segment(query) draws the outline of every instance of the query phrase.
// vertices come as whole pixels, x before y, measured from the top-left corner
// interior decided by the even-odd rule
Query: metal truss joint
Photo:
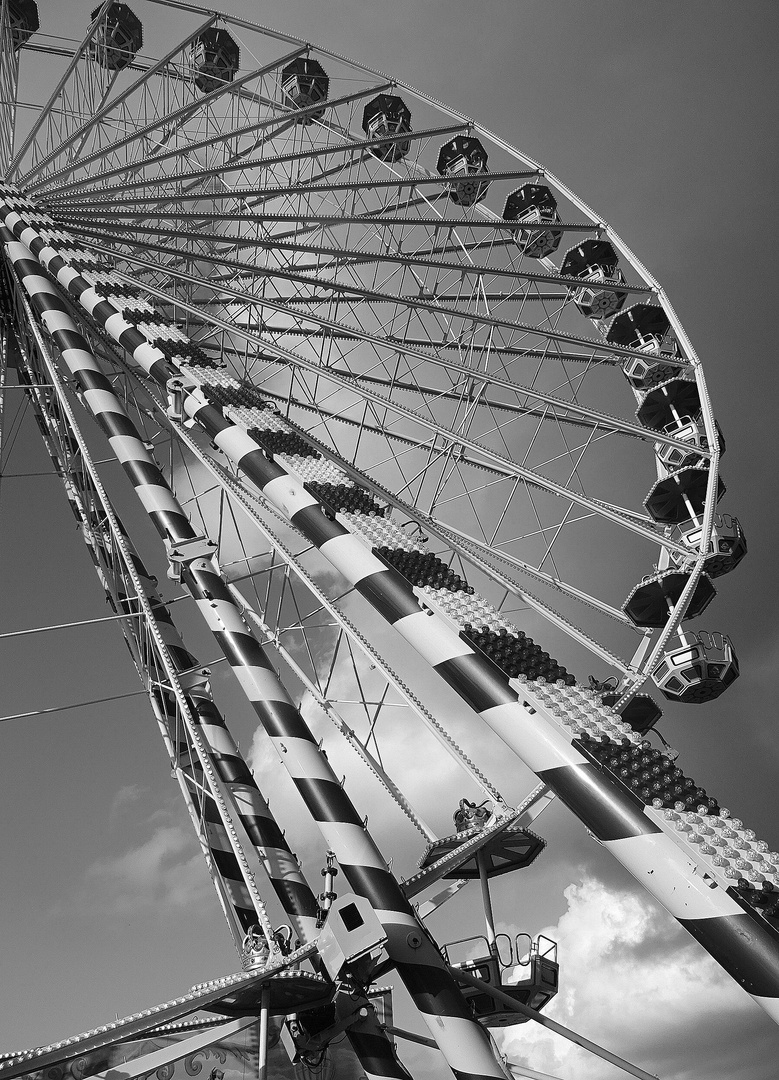
[[[172,421],[181,422],[188,420],[184,410],[184,400],[185,394],[190,392],[196,388],[196,384],[193,379],[185,376],[178,375],[168,379],[166,384],[167,398],[166,416]]]
[[[204,535],[199,535],[186,540],[172,541],[166,540],[165,545],[169,563],[167,575],[171,580],[180,583],[182,578],[182,569],[198,560],[206,560],[209,569],[213,569],[212,559],[217,549],[217,544]]]

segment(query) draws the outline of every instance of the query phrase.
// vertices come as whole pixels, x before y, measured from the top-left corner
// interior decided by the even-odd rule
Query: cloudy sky
[[[709,622],[734,637],[743,676],[722,699],[699,710],[668,709],[663,728],[688,770],[776,849],[779,757],[775,732],[777,552],[775,272],[777,156],[774,103],[779,24],[772,0],[663,2],[396,0],[234,0],[228,10],[311,40],[395,75],[478,119],[555,172],[611,223],[666,288],[705,365],[714,408],[726,438],[727,511],[739,515],[748,536],[750,554],[735,574],[721,582]],[[0,725],[0,857],[0,1050],[46,1042],[182,992],[194,982],[234,969],[234,953],[142,697]],[[537,823],[549,850],[519,881],[505,877],[496,886],[496,914],[505,929],[545,932],[561,941],[561,992],[549,1013],[668,1080],[774,1080],[779,1038],[773,1025],[618,867],[598,851],[564,809],[552,808]],[[17,413],[18,391],[8,394],[0,504],[0,632],[104,615],[100,589],[29,416]],[[3,715],[135,691],[138,685],[118,631],[99,626],[0,641]],[[513,1058],[570,1080],[606,1080],[617,1073],[525,1024],[506,1041]],[[86,0],[39,0],[42,28],[53,35],[76,36],[94,4]],[[240,701],[228,692],[229,718],[262,777],[274,769]],[[476,932],[474,898],[465,891],[431,927],[441,939]],[[305,856],[311,830],[283,788],[276,805],[290,814],[290,834]],[[437,802],[457,801],[446,772],[428,794],[433,818]],[[405,1054],[420,1076],[439,1076],[423,1050]],[[517,797],[528,779],[499,764]],[[404,840],[381,836],[402,862]],[[205,659],[214,654],[203,636],[193,643]]]

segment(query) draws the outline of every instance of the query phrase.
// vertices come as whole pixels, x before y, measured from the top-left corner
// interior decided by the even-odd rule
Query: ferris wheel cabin
[[[480,174],[487,171],[488,155],[482,143],[476,138],[469,136],[457,136],[440,148],[437,161],[437,171],[443,176],[452,177],[467,176],[471,174]],[[459,180],[447,187],[449,197],[456,205],[468,207],[481,201],[486,197],[490,181],[480,180]]]
[[[739,663],[730,639],[721,633],[708,633],[702,630],[696,634],[690,634],[680,631],[681,644],[676,648],[665,653],[662,660],[652,671],[652,678],[666,698],[686,703],[700,704],[718,698],[739,675]]]
[[[629,724],[636,733],[644,735],[662,718],[663,711],[650,695],[643,693],[637,693],[626,704],[618,709],[623,721]],[[619,695],[613,691],[600,694],[603,704],[610,707],[616,705]]]
[[[715,514],[705,564],[705,572],[712,579],[731,572],[741,561],[747,553],[747,542],[742,528],[738,519],[730,514]],[[696,553],[700,545],[703,530],[699,520],[693,519],[676,526],[674,532],[681,543],[690,548],[690,558]],[[672,552],[671,558],[680,565],[684,560],[684,556]]]
[[[636,626],[644,628],[663,628],[667,622],[670,614],[680,599],[690,577],[690,573],[675,568],[665,570],[647,577],[633,589],[623,606],[624,612]],[[701,574],[688,603],[685,615],[686,619],[698,617],[705,610],[716,595],[716,591],[707,574]]]
[[[550,223],[561,221],[557,210],[557,201],[549,188],[543,185],[526,184],[508,196],[503,213],[504,219],[508,221]],[[521,253],[530,258],[538,259],[547,257],[556,251],[562,239],[562,231],[548,228],[532,229],[521,228],[515,232],[515,242]]]
[[[8,15],[14,51],[18,51],[39,28],[39,19],[37,5],[34,0],[8,0]]]
[[[581,278],[590,282],[624,282],[624,276],[618,266],[618,256],[612,245],[607,240],[589,239],[568,250],[563,259],[560,270],[561,275]],[[622,308],[627,294],[613,288],[599,287],[594,284],[585,288],[573,290],[571,296],[575,305],[584,316],[595,321],[609,318]]]
[[[112,71],[122,70],[132,62],[143,45],[143,34],[141,21],[125,3],[113,2],[106,12],[97,28],[90,45],[90,55],[100,66]],[[98,6],[91,12],[91,19],[95,20],[102,9]]]
[[[410,142],[396,137],[411,132],[411,111],[402,99],[397,95],[380,94],[369,102],[363,110],[362,128],[367,138],[373,141],[385,136],[393,137],[391,141],[380,142],[370,148],[370,153],[381,161],[394,162],[401,160],[408,154],[411,146]]]
[[[315,59],[308,57],[298,57],[283,69],[281,75],[281,90],[286,101],[296,110],[307,110],[325,101],[329,91],[329,79],[322,65]],[[324,108],[298,117],[296,122],[306,126],[323,117]]]
[[[209,28],[200,33],[192,45],[190,61],[195,83],[198,89],[204,94],[208,94],[233,81],[239,68],[240,54],[238,45],[228,32],[221,28]]]
[[[615,317],[606,336],[607,342],[645,353],[647,357],[628,357],[623,364],[623,371],[628,381],[636,390],[646,389],[678,373],[678,364],[672,364],[662,358],[676,358],[678,354],[678,344],[671,328],[669,319],[663,309],[657,305],[640,303],[627,308]]]

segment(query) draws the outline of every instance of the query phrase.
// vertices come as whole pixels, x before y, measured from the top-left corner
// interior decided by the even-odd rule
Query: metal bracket
[[[182,566],[190,563],[198,558],[209,559],[213,556],[217,549],[217,544],[204,535],[200,535],[190,539],[174,543],[168,540],[164,541],[169,562],[167,577],[176,582],[181,582]]]
[[[186,693],[190,693],[201,691],[205,693],[209,693],[211,670],[208,666],[199,665],[190,669],[178,672],[177,677],[182,690]]]
[[[387,934],[370,903],[364,898],[352,893],[347,893],[333,901],[318,939],[319,954],[328,973],[333,980],[337,981],[346,965],[362,958],[384,945],[387,940]]]
[[[197,384],[191,377],[176,375],[167,380],[166,386],[168,403],[166,410],[167,417],[171,420],[181,422],[187,419],[185,415],[183,405],[185,392],[196,389]]]

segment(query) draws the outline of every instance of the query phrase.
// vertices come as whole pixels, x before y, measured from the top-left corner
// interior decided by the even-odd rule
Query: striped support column
[[[299,867],[298,860],[291,850],[212,697],[204,678],[188,674],[179,676],[189,704],[192,717],[208,750],[210,760],[224,788],[230,794],[231,806],[259,857],[274,890],[301,943],[305,945],[316,938],[318,910],[316,900]],[[144,585],[167,649],[179,672],[197,673],[200,667],[196,658],[185,647],[169,611],[160,598],[139,557],[133,552],[135,567]],[[215,862],[223,876],[234,880],[240,871],[214,801],[206,799],[204,816],[211,836],[222,839],[216,848]],[[245,931],[257,921],[252,907],[248,924],[243,920]],[[190,761],[187,744],[187,754],[178,761],[182,764]],[[203,785],[202,771],[198,782]]]
[[[316,902],[301,873],[297,863],[258,789],[207,689],[204,678],[194,679],[190,674],[182,678],[192,717],[202,736],[213,768],[231,798],[233,807],[267,871],[275,891],[282,896],[285,907],[301,940],[310,941],[315,934],[318,910]],[[176,707],[174,695],[160,690],[156,694],[159,710],[168,720],[168,730],[177,765],[194,780],[194,798],[198,801],[211,858],[221,877],[230,903],[244,933],[258,921],[258,915],[216,803],[202,793],[205,783],[201,764],[192,754],[190,744],[185,740],[174,743]],[[198,668],[197,660],[185,647],[168,610],[163,603],[151,578],[126,533],[122,531],[134,569],[139,578],[164,644],[176,671],[191,673]],[[115,560],[103,539],[101,528],[90,528],[90,545],[94,563],[102,575],[102,562],[109,570]],[[107,381],[96,382],[97,365],[82,356],[81,386],[92,394],[101,384],[104,393],[113,393]],[[137,606],[134,596],[125,594],[119,584],[119,613],[136,614]],[[151,646],[147,655],[140,657],[147,671],[159,667]],[[106,433],[116,427],[116,419],[104,417],[102,425]],[[58,334],[77,332],[74,324],[71,330],[61,329]],[[44,300],[41,292],[37,306],[42,307]],[[71,336],[66,343],[77,348]]]
[[[32,265],[19,258],[13,264],[44,324],[49,329],[72,373],[77,377],[88,404],[134,484],[147,512],[163,536],[174,541],[188,540],[195,536],[186,516],[176,502],[126,414],[52,286],[30,271]],[[217,775],[231,795],[237,814],[269,873],[274,888],[285,897],[285,909],[290,909],[299,937],[311,940],[316,930],[317,906],[292,854],[210,696],[202,687],[193,687],[189,695],[194,720],[201,730]],[[207,815],[216,865],[228,882],[244,931],[258,920],[225,831],[214,808]],[[152,609],[174,664],[184,672],[196,666],[196,659],[185,649],[169,613],[152,587],[150,598]],[[139,559],[135,566],[152,585]]]
[[[276,462],[269,459],[245,429],[233,423],[196,391],[184,403],[189,416],[197,420],[223,452],[301,532],[539,777],[548,784],[594,835],[650,891],[775,1020],[779,1021],[779,932],[731,890],[722,888],[713,878],[693,871],[689,857],[628,789],[600,769],[595,759],[547,714],[547,706],[528,684],[521,697],[503,673],[434,612],[423,610],[409,582],[370,551],[340,523],[324,514],[318,501]]]
[[[596,837],[680,921],[775,1020],[779,1021],[779,931],[733,888],[725,886],[690,854],[629,789],[608,774],[530,690],[518,693],[504,673],[483,656],[437,613],[423,611],[408,581],[364,546],[348,529],[322,512],[321,503],[303,485],[264,453],[260,443],[196,390],[185,396],[185,411],[207,432],[217,446],[310,541],[539,777],[548,783]],[[56,277],[153,378],[163,381],[164,353],[124,320],[113,306],[96,298],[74,269],[6,202],[0,213],[14,233],[28,241]],[[556,702],[555,707],[565,712],[568,704]]]
[[[195,533],[97,363],[52,284],[40,274],[40,268],[24,244],[9,242],[6,252],[36,311],[80,385],[85,400],[134,485],[139,498],[159,533],[175,544],[196,538]],[[193,694],[195,715],[206,744],[213,747],[212,764],[226,787],[233,790],[244,827],[255,844],[262,840],[262,853],[271,869],[272,880],[286,908],[293,912],[301,934],[315,935],[316,905],[312,894],[213,703],[203,695]],[[242,619],[234,600],[210,559],[198,557],[183,567],[181,576],[218,640],[232,668],[262,722],[273,731],[279,709],[297,715],[266,656]],[[221,819],[209,799],[204,808],[213,860],[227,880],[232,902],[245,928],[257,921],[251,902]],[[405,1078],[409,1075],[396,1058],[388,1039],[372,1014],[348,1036],[368,1076]],[[486,1068],[456,1070],[459,1077],[505,1077],[480,1026],[469,1018],[470,1035],[442,1035],[442,1051],[453,1068],[460,1060],[481,1062]],[[460,1011],[451,1022],[463,1021],[471,1015],[435,947],[429,942]],[[384,868],[420,937],[426,937],[394,879]],[[444,1021],[423,993],[424,1014],[431,1024],[445,1026]],[[326,835],[326,843],[347,862],[348,854],[362,854]],[[178,660],[190,668],[194,659],[180,644]],[[167,612],[168,633],[178,636]]]
[[[173,765],[190,782],[179,781],[237,948],[241,946],[247,928],[256,922],[257,914],[214,801],[207,798],[202,766],[177,721],[177,701],[172,691],[163,690],[153,676],[160,670],[160,658],[150,637],[134,632],[132,625],[123,627],[128,645],[150,700]],[[131,580],[123,558],[117,555],[105,518],[106,509],[85,468],[67,417],[55,395],[42,399],[30,389],[29,394],[40,430],[56,471],[65,483],[66,495],[111,608],[118,614],[137,617],[138,603],[135,583]],[[151,609],[158,632],[176,669],[183,671],[195,664],[194,658],[185,649],[156,591],[155,583],[144,567],[119,519],[114,518],[127,556]],[[21,384],[47,382],[42,366],[37,369],[19,366],[19,376]],[[70,443],[71,453],[67,461],[60,446]]]
[[[371,901],[388,935],[388,952],[450,1067],[458,1077],[504,1077],[506,1073],[496,1060],[484,1031],[474,1019],[437,949],[410,906],[358,814],[298,710],[290,700],[264,652],[240,616],[228,590],[207,560],[199,559],[188,565],[186,574],[198,579],[198,590],[211,598],[197,601],[201,611],[289,773],[316,822],[329,849],[334,852],[351,889]]]

